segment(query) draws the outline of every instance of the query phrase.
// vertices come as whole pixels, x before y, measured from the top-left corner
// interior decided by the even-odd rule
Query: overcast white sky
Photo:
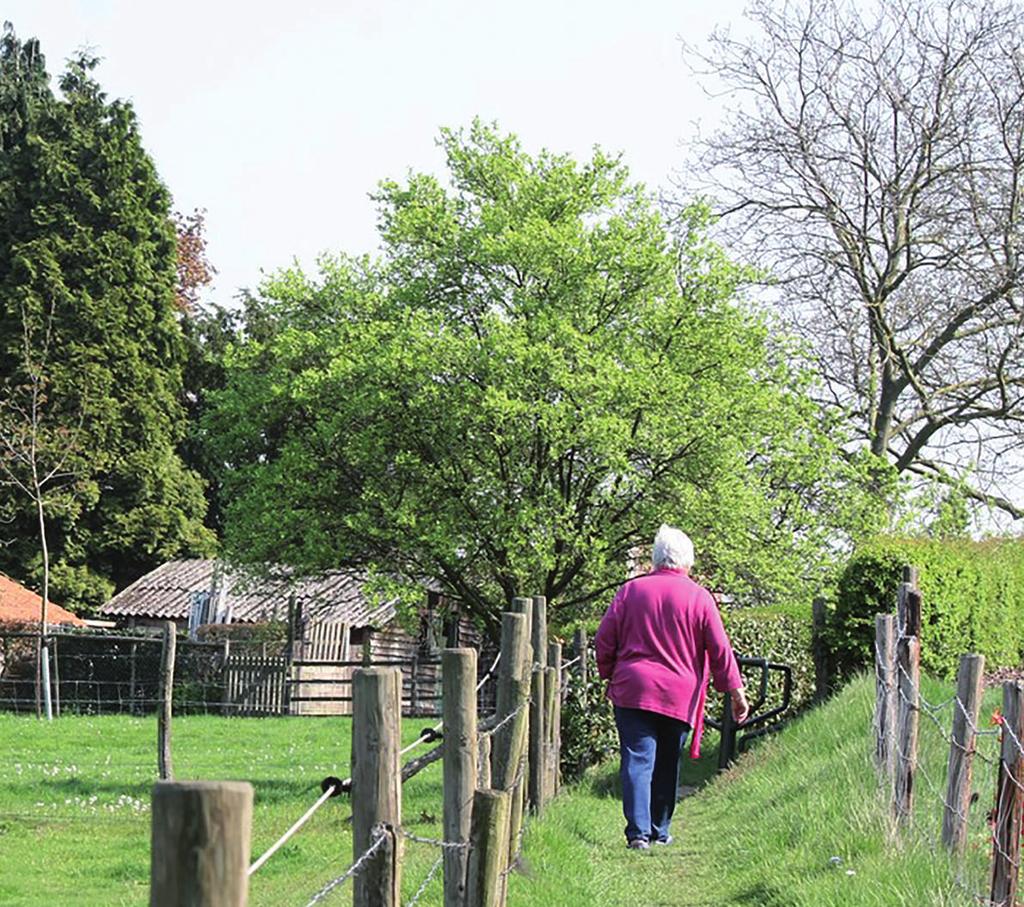
[[[226,305],[241,286],[256,287],[261,274],[299,259],[307,265],[320,250],[372,251],[376,248],[375,213],[368,195],[382,177],[402,177],[410,168],[441,173],[443,161],[434,144],[439,126],[466,126],[477,114],[520,136],[529,151],[545,147],[585,157],[594,144],[622,153],[635,176],[653,189],[667,184],[699,119],[706,127],[714,122],[714,107],[690,76],[681,58],[680,37],[699,42],[717,25],[742,22],[741,0],[702,3],[697,0],[504,0],[294,0],[289,4],[267,0],[177,0],[5,0],[0,15],[12,22],[20,38],[39,37],[52,76],[78,47],[89,46],[104,59],[97,77],[110,96],[132,99],[141,122],[143,139],[180,210],[207,209],[210,258],[220,272],[211,298]]]

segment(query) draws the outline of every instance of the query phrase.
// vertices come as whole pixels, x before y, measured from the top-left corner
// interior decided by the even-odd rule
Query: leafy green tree
[[[665,520],[685,526],[697,540],[700,573],[735,592],[763,599],[798,593],[814,580],[835,499],[826,491],[835,449],[806,395],[803,380],[769,342],[768,329],[733,298],[743,275],[705,236],[706,211],[692,207],[677,240],[672,240],[651,200],[618,160],[598,151],[584,164],[547,152],[529,156],[516,140],[478,122],[467,132],[442,132],[452,184],[422,174],[381,185],[378,197],[383,260],[324,258],[316,278],[292,269],[265,284],[254,332],[228,356],[227,383],[206,423],[227,486],[226,537],[231,554],[246,561],[283,560],[308,568],[372,564],[413,576],[434,576],[481,617],[493,623],[502,601],[516,594],[545,593],[568,620],[622,581],[628,556]]]
[[[200,479],[184,467],[175,449],[184,429],[180,394],[184,348],[175,309],[176,249],[168,195],[142,145],[131,105],[107,99],[91,75],[97,61],[83,54],[70,62],[54,94],[37,41],[20,42],[8,24],[0,41],[0,365],[0,383],[11,388],[26,385],[24,337],[49,337],[47,393],[50,409],[73,419],[77,448],[75,503],[55,514],[49,527],[52,596],[73,606],[91,606],[163,559],[187,551],[209,550],[214,537],[201,525],[205,506]],[[43,567],[32,509],[7,492],[0,502],[12,521],[4,533],[10,543],[0,549],[0,568],[30,581],[40,579]]]

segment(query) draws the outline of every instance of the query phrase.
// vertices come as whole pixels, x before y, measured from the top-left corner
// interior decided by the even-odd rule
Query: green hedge
[[[810,703],[815,696],[815,673],[811,608],[784,607],[722,609],[722,617],[733,647],[738,655],[763,657],[792,666],[794,681],[791,709],[784,717]],[[611,707],[604,695],[605,683],[598,679],[592,646],[588,651],[590,665],[588,689],[584,690],[573,684],[569,688],[562,712],[562,772],[569,779],[578,778],[587,766],[603,760],[616,751],[617,740]],[[772,672],[764,708],[769,709],[781,703],[782,687],[781,674]],[[757,695],[760,679],[760,670],[748,669],[743,673],[751,700]],[[724,700],[711,687],[706,713],[716,718],[721,716]],[[597,619],[582,624],[592,642],[599,623]],[[562,628],[568,637],[573,628]]]
[[[815,695],[815,667],[813,649],[813,621],[810,607],[791,606],[724,609],[722,613],[723,621],[736,655],[767,658],[771,661],[789,664],[793,669],[793,688],[791,708],[799,709],[810,703]],[[781,701],[782,676],[772,672],[766,708],[770,708]],[[761,671],[748,669],[744,673],[749,698],[757,694]]]
[[[923,669],[943,678],[954,678],[961,655],[974,652],[985,656],[987,668],[1019,665],[1024,655],[1024,542],[1017,540],[995,540],[985,541],[882,538],[857,548],[839,580],[835,612],[827,634],[833,659],[840,673],[847,674],[873,663],[874,617],[876,613],[893,613],[903,564],[911,564],[919,568],[919,584],[922,594],[921,656]]]

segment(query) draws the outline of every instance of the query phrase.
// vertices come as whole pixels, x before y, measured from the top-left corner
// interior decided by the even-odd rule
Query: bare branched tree
[[[686,47],[692,67],[718,83],[731,107],[723,128],[703,142],[687,169],[686,189],[714,197],[728,241],[769,274],[788,324],[810,341],[827,389],[825,403],[851,413],[856,435],[900,473],[948,481],[971,474],[970,496],[1017,519],[1024,517],[1024,500],[1014,476],[1024,442],[1024,312],[1021,290],[1022,193],[1024,189],[1024,20],[1019,7],[963,0],[895,0],[872,8],[831,0],[781,4],[756,0],[749,14],[758,30],[752,39],[737,39],[719,30],[702,51]]]
[[[40,677],[48,620],[50,562],[46,523],[52,506],[61,496],[66,497],[74,482],[78,432],[81,426],[81,418],[71,424],[56,411],[48,396],[47,368],[53,336],[54,309],[52,303],[39,324],[22,306],[22,358],[19,379],[7,382],[0,391],[0,488],[7,490],[3,502],[9,508],[17,507],[18,499],[29,504],[34,511],[37,522],[42,563],[42,592],[37,643],[36,704],[37,715],[41,712]]]

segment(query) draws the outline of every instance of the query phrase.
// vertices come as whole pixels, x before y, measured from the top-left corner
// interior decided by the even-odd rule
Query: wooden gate
[[[224,712],[231,715],[286,715],[286,682],[289,669],[289,660],[284,656],[268,656],[233,654],[226,659],[224,670]]]
[[[347,623],[335,621],[311,622],[305,624],[302,629],[301,647],[298,659],[304,661],[348,661],[350,653],[350,627]]]

